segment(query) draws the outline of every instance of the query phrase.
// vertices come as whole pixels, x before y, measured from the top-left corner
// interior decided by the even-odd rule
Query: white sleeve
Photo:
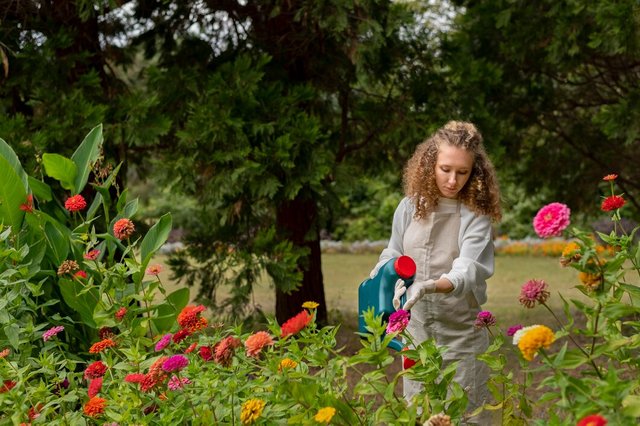
[[[472,215],[467,225],[461,220],[460,245],[460,255],[453,262],[451,272],[441,275],[450,281],[454,288],[451,294],[457,296],[473,292],[480,306],[486,302],[486,280],[492,276],[494,271],[494,247],[493,243],[491,221],[488,216],[478,216],[470,212],[465,212]]]
[[[387,246],[380,254],[379,260],[374,269],[377,270],[391,258],[398,257],[404,254],[403,245],[404,234],[410,223],[413,210],[411,203],[408,198],[404,197],[400,202],[394,213],[391,236]]]

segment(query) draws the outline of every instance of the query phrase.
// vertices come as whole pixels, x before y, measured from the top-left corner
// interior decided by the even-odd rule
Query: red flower
[[[141,373],[133,373],[131,374],[127,374],[125,377],[125,382],[132,383],[140,383],[145,379],[146,375]]]
[[[108,339],[115,337],[115,334],[113,330],[109,327],[101,327],[98,332],[98,334],[101,340]]]
[[[33,213],[34,209],[33,200],[33,196],[34,195],[31,194],[27,195],[26,202],[20,205],[19,209],[28,213]]]
[[[16,382],[12,380],[5,380],[0,388],[0,394],[3,393],[7,392],[16,386],[17,382]]]
[[[207,309],[202,305],[193,306],[189,305],[184,308],[177,317],[177,321],[182,328],[188,330],[192,333],[197,331],[206,327],[208,323],[206,319],[201,317],[200,313]]]
[[[242,345],[242,341],[237,338],[232,336],[228,336],[216,345],[214,353],[215,353],[214,360],[218,363],[224,366],[229,366],[231,362],[234,350]]]
[[[88,366],[84,373],[84,379],[96,379],[104,376],[107,370],[107,366],[101,361],[96,361]]]
[[[74,275],[75,277],[85,279],[87,278],[87,273],[83,270],[78,270]]]
[[[597,414],[593,415],[589,415],[579,420],[576,426],[604,426],[607,424],[607,420],[603,417]]]
[[[190,330],[182,329],[178,331],[173,335],[173,342],[177,344],[184,340],[185,339],[191,334],[189,331]]]
[[[94,379],[90,382],[88,390],[88,396],[91,398],[95,396],[101,391],[103,383],[103,379],[104,378],[101,377]]]
[[[298,314],[286,321],[281,327],[281,336],[282,338],[286,337],[290,335],[295,335],[308,325],[312,318],[312,317],[305,309]]]
[[[195,342],[191,344],[184,352],[186,354],[193,352],[193,350],[195,350],[197,346],[197,342]]]
[[[94,249],[86,253],[83,257],[87,260],[96,260],[101,252],[100,250]]]
[[[99,353],[103,351],[108,348],[114,347],[117,345],[116,344],[113,340],[109,339],[104,339],[92,345],[89,350],[90,353]]]
[[[125,316],[127,312],[127,308],[123,307],[122,307],[116,312],[115,317],[118,321],[122,321],[122,320]]]
[[[122,218],[115,222],[113,229],[114,236],[119,239],[122,240],[129,238],[132,236],[135,230],[135,227],[132,221],[127,218]]]
[[[87,204],[83,196],[79,194],[73,196],[69,198],[65,201],[65,207],[68,211],[73,212],[80,211],[86,208]]]
[[[92,417],[97,417],[104,413],[105,408],[106,404],[106,400],[105,399],[94,396],[85,404],[83,410],[86,415]]]
[[[205,361],[209,361],[213,359],[212,349],[208,346],[203,346],[199,348],[199,354],[201,358]]]
[[[414,366],[414,365],[418,362],[414,360],[404,356],[402,357],[403,361],[403,369],[408,369]],[[401,350],[404,351],[409,350],[409,347],[405,347]]]
[[[601,210],[606,212],[615,210],[621,208],[626,202],[624,198],[616,195],[612,195],[603,200],[601,207]]]
[[[609,174],[603,177],[604,182],[605,181],[611,181],[615,180],[618,176],[617,174]]]
[[[40,415],[40,413],[44,407],[45,406],[41,403],[37,403],[35,407],[33,405],[28,411],[28,419],[32,421],[37,419]]]

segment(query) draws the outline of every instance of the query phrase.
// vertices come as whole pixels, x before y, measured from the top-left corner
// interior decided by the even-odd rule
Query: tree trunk
[[[318,209],[314,200],[306,198],[303,194],[299,194],[296,198],[280,205],[277,211],[277,227],[282,236],[289,239],[298,247],[307,247],[310,251],[308,256],[300,260],[298,267],[303,273],[302,285],[297,291],[287,294],[276,288],[276,318],[280,324],[302,311],[301,305],[307,301],[313,301],[319,304],[316,317],[318,324],[323,325],[327,324],[327,315],[321,266],[321,256],[319,230],[317,224]]]

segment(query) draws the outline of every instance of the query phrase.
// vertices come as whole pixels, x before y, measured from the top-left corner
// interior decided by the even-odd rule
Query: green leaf
[[[6,158],[0,156],[0,222],[6,226],[11,226],[14,233],[17,233],[21,227],[25,212],[20,209],[20,205],[26,202],[27,196],[27,192],[25,188],[21,183],[21,179]]]
[[[76,150],[70,159],[74,162],[77,169],[77,174],[74,181],[74,193],[76,194],[81,192],[84,188],[87,182],[92,166],[97,160],[100,154],[100,149],[103,141],[102,124],[99,124],[90,131]]]
[[[170,213],[167,213],[161,217],[158,222],[151,227],[145,236],[140,247],[142,264],[141,268],[143,271],[154,254],[166,241],[172,228],[172,218]]]
[[[628,395],[622,400],[623,412],[624,414],[631,417],[640,417],[640,396],[636,395]]]
[[[75,189],[74,183],[77,173],[77,168],[74,162],[68,158],[58,154],[44,153],[42,159],[45,171],[47,175],[59,181],[64,188],[70,191],[74,191]]]
[[[28,190],[28,177],[23,168],[21,164],[19,159],[13,150],[4,140],[0,138],[0,156],[6,160],[9,166],[18,177],[22,184],[22,186],[25,192]]]
[[[52,193],[51,189],[49,185],[41,181],[30,176],[28,176],[28,181],[29,187],[36,198],[41,201],[48,201],[52,200]]]
[[[158,317],[153,318],[153,323],[156,328],[157,333],[161,333],[170,330],[174,324],[178,314],[188,303],[190,298],[189,289],[185,287],[177,290],[168,295],[166,299],[166,303],[157,306]]]
[[[63,278],[59,280],[59,286],[64,300],[68,306],[78,313],[85,324],[91,327],[96,328],[97,325],[93,317],[93,312],[99,302],[99,295],[97,290],[95,287],[87,289],[81,284],[74,280],[73,280]]]
[[[56,220],[49,220],[44,225],[45,237],[51,250],[49,251],[52,256],[52,260],[54,264],[59,266],[66,258],[69,251],[69,241],[70,233],[68,229],[62,226]]]
[[[20,328],[18,324],[13,323],[4,327],[4,331],[6,335],[9,342],[14,349],[18,349],[19,345],[19,336]]]

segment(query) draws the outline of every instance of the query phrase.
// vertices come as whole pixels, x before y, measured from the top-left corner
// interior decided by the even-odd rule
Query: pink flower
[[[189,359],[182,355],[173,355],[166,360],[162,365],[162,369],[167,372],[178,371],[184,368],[189,364]]]
[[[186,377],[180,378],[174,375],[170,379],[167,386],[171,390],[175,391],[181,389],[186,385],[191,383],[191,381],[187,378]]]
[[[43,333],[42,337],[44,341],[47,341],[58,334],[59,333],[64,330],[64,326],[56,326],[51,328]]]
[[[87,277],[87,273],[83,270],[79,270],[73,275],[76,277],[80,279],[86,279]]]
[[[480,311],[477,315],[474,325],[477,329],[478,328],[488,327],[496,325],[496,319],[493,314],[489,311]]]
[[[126,316],[127,310],[127,308],[126,307],[122,307],[115,313],[115,317],[118,321],[122,321],[122,319]]]
[[[507,336],[511,337],[514,336],[517,331],[523,328],[523,326],[519,324],[517,325],[515,325],[508,328],[507,332]]]
[[[536,302],[543,304],[548,300],[550,293],[547,289],[547,285],[545,281],[532,279],[523,284],[519,298],[520,303],[526,307],[531,308],[535,307]]]
[[[83,196],[79,194],[73,196],[69,198],[65,201],[65,209],[71,212],[74,212],[82,210],[86,208],[87,204]]]
[[[156,343],[155,347],[155,351],[160,351],[164,349],[171,343],[172,335],[171,333],[167,333]]]
[[[90,381],[90,382],[88,390],[88,396],[91,398],[95,396],[101,391],[103,383],[103,379],[104,378],[100,377]]]
[[[545,206],[538,211],[533,220],[534,231],[542,238],[546,238],[554,236],[559,236],[562,232],[570,223],[570,209],[564,204],[555,202]]]
[[[257,358],[260,354],[262,350],[265,346],[269,346],[274,344],[272,336],[268,333],[264,331],[258,331],[247,338],[245,342],[245,346],[247,355]]]
[[[162,265],[158,264],[157,264],[149,266],[146,270],[146,274],[154,276],[158,276],[162,271],[163,269]]]
[[[89,260],[96,260],[101,252],[101,251],[97,249],[93,249],[83,255],[84,259]]]
[[[390,315],[388,325],[385,333],[399,333],[405,330],[405,329],[409,323],[410,317],[409,311],[404,310],[400,309]]]

